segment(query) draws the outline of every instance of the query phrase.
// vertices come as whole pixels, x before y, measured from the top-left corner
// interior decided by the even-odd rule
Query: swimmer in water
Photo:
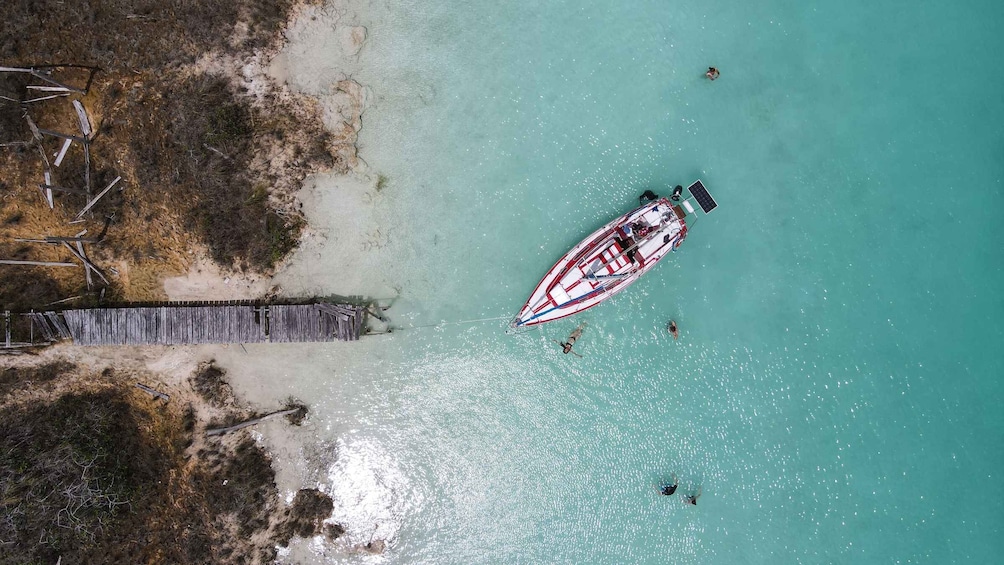
[[[562,346],[562,350],[564,354],[572,353],[581,358],[583,356],[572,350],[572,348],[576,340],[581,336],[583,329],[586,325],[585,321],[572,332],[566,342],[561,342],[554,340],[557,343]]]
[[[709,67],[706,73],[707,78],[713,81],[717,79],[721,75],[718,69],[714,67]]]
[[[667,328],[670,334],[673,336],[674,340],[678,340],[679,334],[678,329],[675,320],[671,320]]]
[[[701,495],[701,487],[698,487],[697,493],[693,495],[685,495],[683,498],[684,504],[697,505],[697,500]]]
[[[672,484],[664,484],[661,486],[659,488],[661,494],[666,496],[670,496],[676,492],[678,486],[678,482],[677,478],[674,473],[672,476]]]

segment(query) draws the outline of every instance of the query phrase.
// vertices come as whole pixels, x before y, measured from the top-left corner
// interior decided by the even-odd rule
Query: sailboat
[[[676,251],[685,240],[696,215],[695,202],[706,215],[718,206],[700,179],[687,187],[691,197],[681,200],[682,187],[677,186],[670,198],[662,197],[646,192],[650,199],[639,207],[611,221],[588,236],[565,253],[542,278],[510,325],[513,330],[525,329],[568,317],[598,305],[629,286],[669,254]]]

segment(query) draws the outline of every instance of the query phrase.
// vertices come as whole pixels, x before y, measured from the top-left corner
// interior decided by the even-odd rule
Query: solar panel
[[[704,185],[701,180],[698,180],[688,187],[689,192],[691,193],[706,214],[716,208],[717,204]]]

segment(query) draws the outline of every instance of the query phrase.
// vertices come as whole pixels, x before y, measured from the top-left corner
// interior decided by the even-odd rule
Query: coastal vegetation
[[[235,405],[222,369],[207,363],[189,379],[196,389],[171,390],[169,402],[147,394],[129,383],[152,375],[108,369],[97,372],[62,361],[6,368],[0,375],[0,467],[0,562],[13,563],[115,563],[265,563],[275,561],[277,545],[287,545],[293,536],[338,535],[345,530],[336,524],[322,524],[332,511],[332,499],[314,489],[299,491],[289,507],[279,501],[270,458],[245,431],[212,438],[203,432],[215,419],[240,420],[253,415]]]
[[[323,128],[318,103],[268,79],[263,67],[281,46],[283,29],[304,3],[300,0],[234,0],[230,2],[191,2],[184,0],[13,0],[0,6],[0,66],[14,71],[0,71],[0,261],[0,312],[164,299],[163,278],[182,274],[204,257],[227,270],[268,275],[296,246],[305,224],[295,194],[305,176],[320,169],[346,170],[355,157],[354,134],[334,137]],[[148,372],[125,357],[102,363],[78,363],[81,355],[56,348],[48,350],[9,350],[0,361],[0,563],[270,563],[294,535],[341,535],[341,525],[322,522],[332,513],[331,499],[316,490],[298,492],[290,506],[280,502],[270,458],[243,427],[275,414],[298,426],[307,409],[290,398],[282,410],[260,415],[240,405],[219,366],[206,363],[176,387],[156,383],[179,381]],[[14,334],[29,334],[26,316],[11,316]],[[226,426],[218,435],[206,434],[213,426]],[[52,90],[53,80],[73,88]]]
[[[354,138],[334,138],[323,128],[317,103],[269,80],[261,66],[281,45],[283,28],[302,3],[292,0],[236,0],[232,2],[193,3],[180,0],[130,1],[43,0],[36,2],[8,2],[0,10],[0,67],[45,68],[55,79],[87,91],[44,100],[29,85],[47,84],[26,73],[0,72],[0,259],[42,262],[75,261],[64,247],[13,240],[55,236],[68,237],[87,229],[89,260],[104,270],[110,284],[85,285],[84,269],[31,265],[0,265],[0,306],[19,311],[70,298],[75,306],[120,300],[163,300],[162,278],[183,273],[201,253],[229,270],[268,273],[293,250],[305,225],[294,194],[306,174],[323,169],[344,170],[354,153]],[[63,140],[46,137],[36,148],[29,119],[42,129],[80,136],[72,100],[81,103],[92,126],[88,155],[74,142],[58,167],[50,167],[53,180],[43,182],[43,151],[51,161]],[[72,225],[76,213],[89,204],[92,195],[120,175],[122,181]],[[55,192],[50,206],[38,188],[42,182],[71,190]]]

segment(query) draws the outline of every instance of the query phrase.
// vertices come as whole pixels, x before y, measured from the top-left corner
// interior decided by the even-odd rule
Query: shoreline
[[[251,171],[276,180],[267,198],[272,209],[309,217],[310,211],[303,211],[304,199],[330,197],[316,193],[316,177],[322,175],[368,190],[381,181],[365,172],[367,165],[358,158],[356,142],[366,104],[367,89],[352,79],[339,80],[325,100],[295,91],[283,79],[283,55],[289,30],[314,10],[329,9],[308,0],[297,2],[269,50],[257,51],[244,60],[229,54],[205,55],[182,72],[224,76],[265,116],[278,105],[293,110],[297,124],[316,120],[329,132],[334,161],[343,165],[324,169],[304,168],[297,153],[281,144],[252,158]],[[38,399],[51,402],[64,397],[64,391],[92,385],[87,375],[126,372],[146,374],[147,384],[170,395],[171,400],[194,407],[204,428],[215,408],[193,390],[190,381],[199,368],[235,346],[85,348],[56,344],[30,356],[0,357],[1,365],[16,373],[58,362],[82,366],[79,372],[61,379],[67,388],[52,388]],[[201,243],[182,247],[185,251],[175,262],[176,276],[161,276],[160,292],[171,301],[255,299],[284,292],[278,281],[296,281],[298,262],[311,263],[299,257],[304,253],[322,253],[327,235],[308,222],[303,225],[295,247],[272,269],[266,271],[237,269],[220,264]],[[321,471],[301,468],[303,447],[317,441],[308,429],[268,422],[231,435],[250,439],[268,454],[279,505],[269,511],[272,521],[279,524],[304,489],[317,488],[308,484]],[[232,404],[247,414],[252,406],[270,407],[282,397],[274,393],[249,402],[256,378],[243,372],[229,371],[227,386],[233,390]],[[310,533],[302,543],[296,535],[290,536],[293,547],[277,548],[278,563],[296,551],[296,545],[318,544],[315,535],[335,540],[345,529],[319,515],[297,533]],[[344,48],[356,56],[366,40],[366,27],[351,25],[342,37]],[[329,549],[341,552],[382,553],[387,542],[371,537],[368,544],[332,545]],[[122,284],[131,285],[130,270],[123,260],[118,271]],[[188,456],[197,463],[203,457],[198,447]],[[291,284],[300,295],[307,289],[301,285]],[[147,288],[139,297],[158,296]]]

